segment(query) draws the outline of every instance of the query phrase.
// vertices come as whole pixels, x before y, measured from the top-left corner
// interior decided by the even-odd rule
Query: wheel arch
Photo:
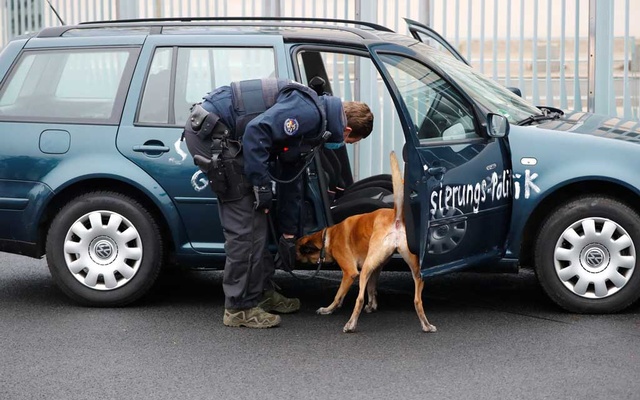
[[[151,199],[150,196],[141,189],[129,183],[116,179],[106,178],[94,178],[77,181],[65,187],[61,190],[55,193],[46,206],[43,211],[39,221],[38,228],[37,252],[40,257],[45,254],[46,237],[52,222],[55,217],[62,208],[73,199],[83,194],[98,191],[106,191],[118,193],[132,198],[144,206],[146,210],[150,213],[159,226],[162,237],[168,245],[165,254],[170,254],[174,252],[176,247],[175,242],[175,230],[170,228],[167,217],[158,204]]]
[[[549,213],[561,204],[582,195],[599,195],[613,198],[624,203],[631,208],[640,214],[640,196],[632,190],[620,183],[601,180],[586,180],[571,183],[567,185],[557,189],[540,202],[529,216],[523,230],[522,240],[520,246],[520,266],[533,267],[534,245],[535,239],[541,227]]]

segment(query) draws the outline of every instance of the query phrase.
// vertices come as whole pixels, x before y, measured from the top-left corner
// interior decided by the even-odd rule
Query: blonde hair
[[[369,136],[373,129],[374,116],[369,107],[366,103],[353,101],[343,102],[343,107],[347,120],[347,126],[351,128],[352,130],[349,137],[356,139],[363,139]]]

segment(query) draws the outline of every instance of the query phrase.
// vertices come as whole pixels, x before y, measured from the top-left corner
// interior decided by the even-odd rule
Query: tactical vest
[[[245,132],[247,126],[250,121],[274,105],[280,92],[290,89],[296,90],[305,94],[314,102],[321,116],[320,130],[315,138],[303,138],[304,142],[311,144],[315,142],[319,142],[326,130],[327,120],[325,108],[317,94],[314,90],[303,85],[284,79],[279,79],[267,78],[265,79],[258,79],[235,82],[231,83],[233,106],[237,114],[235,131],[234,135],[236,139],[241,139]]]

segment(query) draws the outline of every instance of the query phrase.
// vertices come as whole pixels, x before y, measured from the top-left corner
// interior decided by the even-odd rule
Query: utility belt
[[[276,159],[282,162],[290,165],[304,162],[309,155],[314,151],[316,146],[310,144],[304,143],[293,147],[282,147],[280,148],[276,147],[275,149],[276,157],[274,155],[270,161],[275,161]]]
[[[218,115],[205,109],[198,103],[193,106],[183,134],[184,139],[196,165],[207,175],[211,187],[221,202],[237,200],[252,192],[252,186],[244,172],[244,160],[242,154],[242,143],[233,136],[230,129],[221,121]],[[279,160],[289,164],[298,162],[303,164],[293,178],[286,180],[279,179],[269,173],[269,177],[273,180],[280,183],[290,183],[299,177],[311,162],[319,147],[324,143],[331,133],[325,132],[318,138],[301,140],[297,145],[277,152]]]
[[[244,161],[242,155],[242,146],[241,142],[232,138],[230,129],[222,122],[217,114],[205,110],[199,103],[192,108],[189,120],[185,126],[184,137],[188,148],[194,159],[194,163],[207,175],[211,188],[221,202],[238,200],[251,193],[252,188],[250,183],[244,174]]]

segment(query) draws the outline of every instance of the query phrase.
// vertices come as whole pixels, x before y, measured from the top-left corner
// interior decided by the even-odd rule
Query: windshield
[[[480,73],[468,66],[421,43],[417,43],[411,47],[421,53],[426,54],[459,85],[464,92],[484,107],[487,111],[497,113],[505,116],[511,124],[516,124],[532,115],[542,114],[540,110],[523,99],[510,91],[503,86]]]

